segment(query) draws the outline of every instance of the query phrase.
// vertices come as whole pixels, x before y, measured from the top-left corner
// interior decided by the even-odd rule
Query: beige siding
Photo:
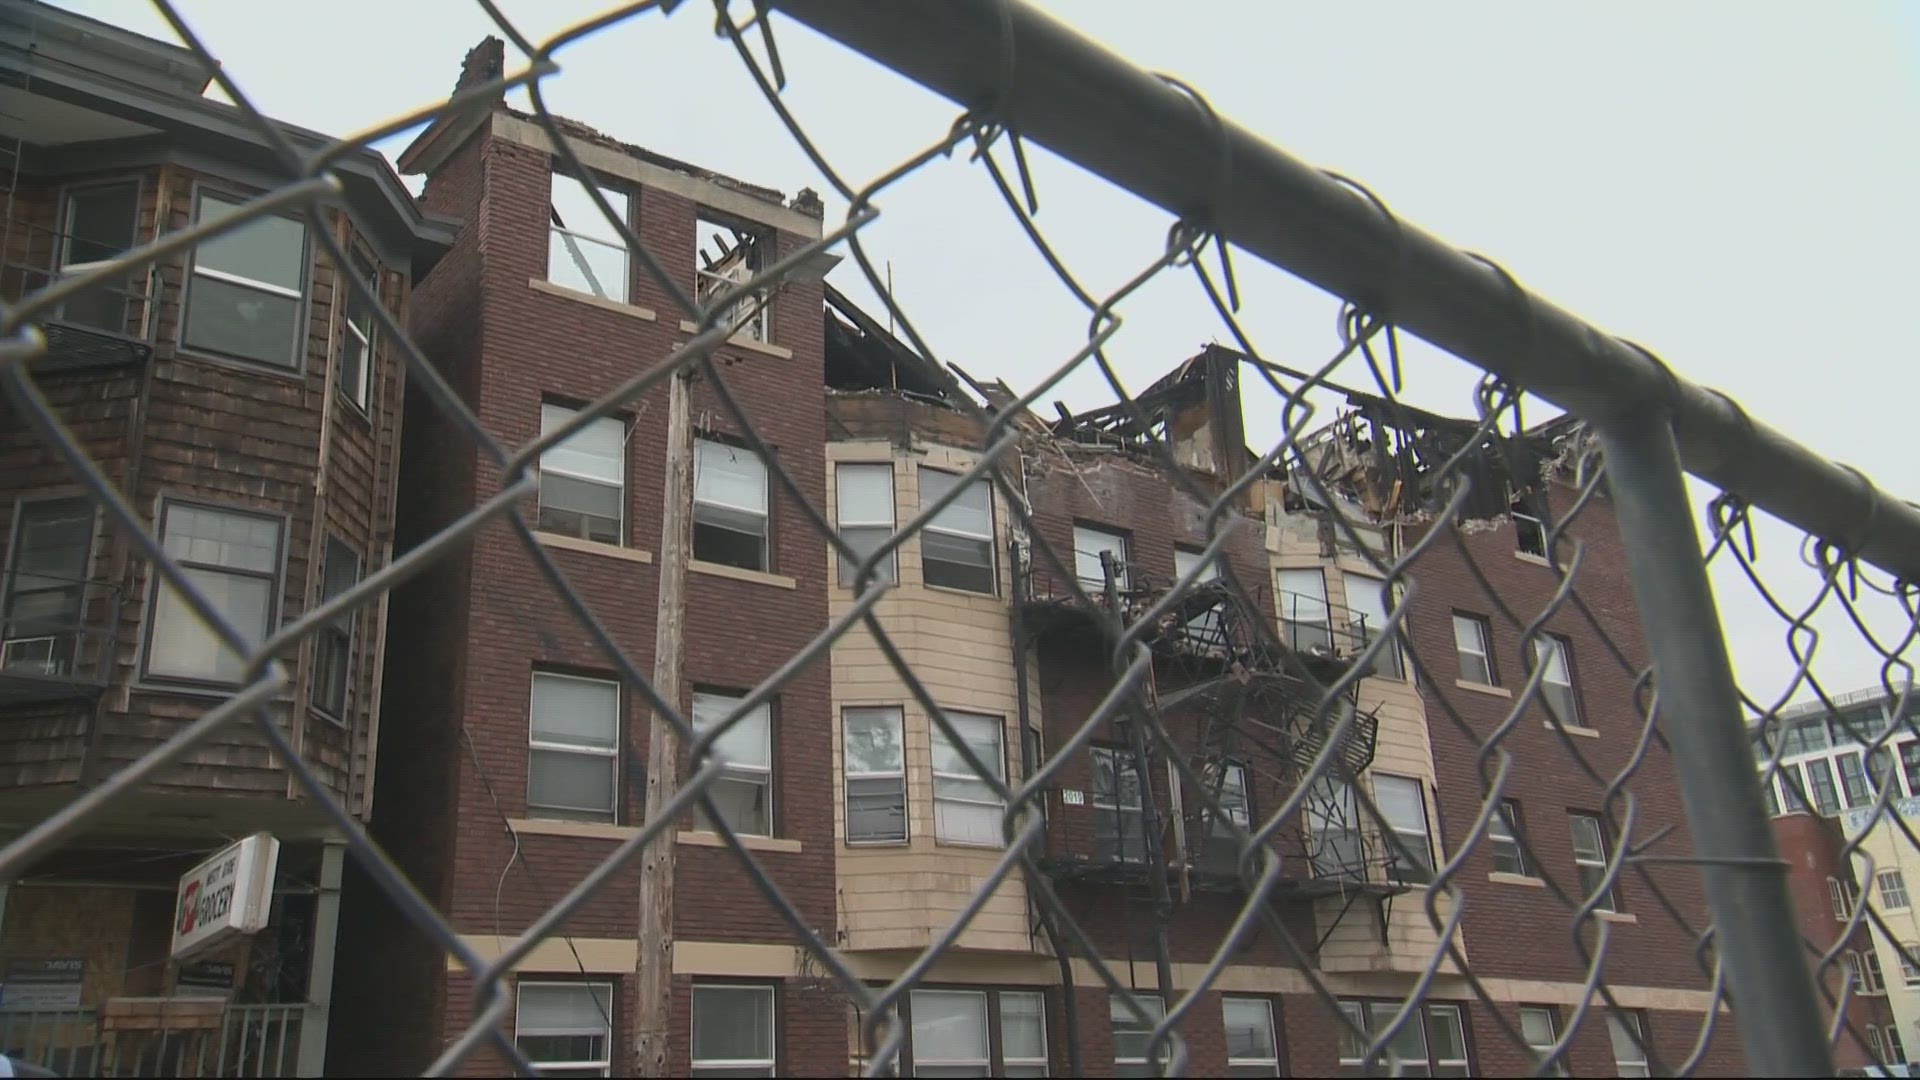
[[[835,644],[832,654],[832,692],[835,717],[848,706],[890,705],[902,708],[908,794],[908,841],[889,845],[846,845],[844,797],[836,798],[837,880],[841,923],[846,949],[865,950],[925,947],[948,928],[1004,855],[1004,850],[943,843],[935,838],[930,720],[866,627],[858,627]],[[922,582],[919,539],[911,537],[896,554],[900,585],[879,602],[874,613],[890,641],[941,707],[1004,716],[1003,741],[1009,777],[1019,776],[1019,738],[1005,557],[1008,515],[995,494],[999,595],[990,597],[927,587]],[[938,447],[896,448],[880,441],[829,444],[828,461],[893,462],[896,524],[918,514],[918,469],[923,465],[955,472],[970,467],[976,458],[970,453]],[[956,944],[963,949],[1028,952],[1034,949],[1024,883],[1016,869],[999,887]],[[836,618],[851,604],[852,591],[839,586],[835,567],[829,605]],[[835,790],[841,792],[841,756],[836,723]],[[834,482],[828,478],[828,514],[836,515]],[[1030,723],[1039,724],[1038,694],[1030,702]]]

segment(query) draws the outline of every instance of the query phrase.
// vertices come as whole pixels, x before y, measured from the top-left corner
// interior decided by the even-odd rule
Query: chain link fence
[[[1192,174],[1162,243],[1116,290],[1096,291],[1051,241],[1040,206],[1075,197],[1038,186],[1024,140],[1059,130],[1072,99],[1049,110],[1035,99],[1056,81],[1124,68],[1088,52],[1078,71],[1052,61],[1085,46],[1050,36],[1017,4],[719,4],[716,47],[732,56],[846,208],[824,237],[749,274],[704,276],[693,294],[604,200],[544,103],[568,43],[596,34],[644,34],[655,19],[702,19],[701,6],[641,3],[613,9],[544,42],[529,40],[492,2],[478,1],[522,60],[510,74],[306,155],[250,104],[247,94],[163,1],[167,20],[277,154],[288,181],[238,213],[165,236],[87,271],[38,284],[5,308],[0,378],[16,411],[226,646],[250,658],[243,688],[0,850],[0,877],[11,879],[194,748],[230,725],[251,725],[349,839],[352,854],[416,929],[473,976],[479,1008],[432,1068],[455,1071],[484,1042],[531,1072],[507,1025],[511,973],[696,806],[705,809],[743,873],[789,926],[810,970],[847,997],[862,1029],[854,1054],[872,1076],[888,1073],[909,1036],[897,1008],[1005,882],[1022,881],[1056,951],[1084,963],[1149,1032],[1142,1054],[1173,1075],[1189,1069],[1183,1021],[1250,939],[1279,941],[1305,981],[1318,1016],[1340,1032],[1342,1067],[1465,1072],[1441,1045],[1453,1037],[1422,1016],[1442,980],[1487,1016],[1475,1030],[1551,1076],[1582,1032],[1604,1029],[1621,1072],[1691,1074],[1731,1023],[1761,1071],[1827,1068],[1829,1048],[1900,1057],[1885,1034],[1845,1021],[1852,998],[1883,992],[1918,956],[1882,966],[1857,932],[1912,950],[1904,888],[1887,878],[1920,842],[1902,813],[1903,783],[1920,785],[1920,731],[1908,707],[1914,596],[1889,552],[1920,537],[1901,507],[1865,484],[1817,506],[1794,477],[1751,486],[1725,464],[1702,471],[1714,486],[1704,545],[1695,541],[1667,416],[1697,418],[1705,407],[1650,356],[1614,342],[1569,347],[1568,323],[1488,262],[1457,306],[1442,283],[1465,263],[1438,263],[1420,235],[1354,182],[1307,170],[1267,149],[1264,159],[1195,90],[1136,71],[1088,82],[1126,105],[1176,111],[1179,123],[1159,125],[1146,112],[1125,138]],[[698,328],[682,349],[605,391],[573,420],[522,446],[488,431],[354,273],[341,276],[405,359],[412,393],[425,396],[507,479],[452,526],[250,646],[51,407],[25,363],[46,348],[41,323],[67,301],[178,260],[197,244],[270,213],[301,212],[335,266],[348,261],[320,207],[340,190],[329,163],[450,110],[485,107],[503,89],[525,87],[561,167],[584,182],[645,273]],[[630,688],[699,759],[662,812],[570,888],[498,957],[479,957],[342,805],[266,708],[291,676],[281,656],[503,520]],[[1077,606],[1098,625],[1112,676],[1099,706],[1066,728],[1049,721],[1047,753],[1014,781],[983,759],[918,678],[874,604],[891,589],[880,568],[964,492],[964,482],[924,507],[883,542],[855,550],[761,439],[716,350],[818,251],[843,252],[919,361],[917,375],[969,403],[983,453],[963,479],[989,478],[1009,508],[1026,596]],[[721,721],[697,731],[677,702],[663,699],[572,584],[524,517],[540,454],[683,372],[708,384],[774,482],[833,553],[857,566],[859,599]],[[739,720],[859,627],[981,783],[1003,804],[1006,851],[973,900],[896,980],[865,982],[811,924],[712,800],[725,763],[712,750]],[[1101,954],[1047,861],[1045,800],[1060,771],[1103,731],[1124,732],[1135,761],[1171,764],[1213,855],[1241,880],[1237,917],[1213,929],[1215,948],[1162,1010],[1137,993],[1126,963]],[[861,243],[883,198],[934,162],[963,157],[1086,315],[1084,340],[1062,356],[1021,358],[1026,385],[983,403],[940,359],[941,328],[896,301],[884,264]],[[1205,508],[1211,545],[1173,581],[1135,580],[1112,551],[1064,550],[1027,501],[1021,449],[1085,429],[1039,425],[1030,411],[1071,376],[1096,371],[1137,456]],[[1130,307],[1149,286],[1198,290],[1215,316],[1209,328],[1234,353],[1246,415],[1275,418],[1236,475],[1197,480],[1111,356]],[[949,129],[929,132],[921,152],[870,178],[844,175],[811,139],[782,94],[789,73],[778,47],[790,6],[798,17],[965,103]],[[1222,648],[1269,659],[1305,689],[1285,744],[1270,749],[1278,803],[1249,815],[1220,768],[1221,754],[1167,703],[1176,690],[1152,677],[1168,620]],[[1283,881],[1311,866],[1313,875],[1408,884],[1425,927],[1397,1000],[1360,1007],[1315,960],[1320,943],[1279,915]],[[1538,880],[1580,965],[1575,1005],[1543,1032],[1475,961],[1460,928],[1474,905],[1488,902],[1485,861]],[[1423,695],[1432,736],[1472,747],[1470,769],[1436,775],[1454,807],[1439,860],[1404,830],[1406,817],[1361,779],[1373,751],[1355,751],[1380,737],[1365,676],[1402,663]],[[1289,513],[1324,523],[1334,547],[1371,568],[1379,596],[1348,598],[1356,617],[1342,647],[1325,597],[1301,607],[1266,581],[1243,581],[1222,555],[1238,528],[1282,527]],[[1685,1051],[1607,1019],[1631,1014],[1615,991],[1644,973],[1614,962],[1625,927],[1614,899],[1624,886],[1643,898],[1635,917],[1681,934],[1702,1004]],[[1789,910],[1764,797],[1841,816],[1855,875],[1834,897],[1838,934],[1806,937]],[[1234,264],[1258,256],[1326,285],[1342,297],[1322,361],[1296,368],[1269,358],[1240,313],[1263,302]],[[1485,614],[1488,629],[1518,644],[1492,663],[1510,664],[1497,723],[1474,711],[1475,675],[1457,637],[1456,656],[1412,628],[1434,596]],[[1589,833],[1575,830],[1573,872],[1505,809],[1518,771],[1563,776],[1598,793]],[[1779,640],[1737,657],[1743,673],[1767,669],[1736,705],[1723,639],[1705,603],[1710,566],[1722,590],[1749,590],[1778,619]],[[1368,223],[1298,239],[1325,246],[1325,260],[1279,258],[1248,227],[1249,185],[1308,216]],[[1464,398],[1401,352],[1402,333],[1417,332],[1489,370]],[[1840,699],[1815,659],[1821,641],[1846,673],[1871,651],[1890,705],[1877,714]],[[1142,805],[1146,871],[1135,885],[1170,905],[1172,824]],[[1491,558],[1483,541],[1490,519],[1521,531],[1519,545],[1552,586],[1522,595],[1510,581],[1513,543]],[[1688,460],[1741,456],[1736,424],[1687,423]],[[1579,659],[1583,699],[1550,626],[1573,626],[1606,646]],[[1155,201],[1173,202],[1131,158],[1099,171]],[[1262,705],[1243,699],[1212,722],[1228,734],[1252,730]],[[1503,327],[1497,341],[1448,321],[1476,305]],[[1768,441],[1765,452],[1820,476],[1808,450]],[[1249,493],[1284,491],[1268,520],[1249,523]],[[1632,718],[1597,742],[1581,709]],[[1112,150],[1054,138],[1056,152],[1087,162]],[[918,33],[949,44],[946,61],[901,43]],[[1598,537],[1619,531],[1628,543],[1624,562]],[[1641,596],[1636,617],[1621,572],[1630,569]],[[1422,570],[1446,563],[1451,587]]]

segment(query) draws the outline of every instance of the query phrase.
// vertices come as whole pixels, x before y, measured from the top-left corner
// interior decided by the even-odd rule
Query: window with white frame
[[[1183,628],[1183,636],[1189,646],[1202,649],[1226,649],[1232,645],[1227,639],[1224,618],[1225,597],[1221,596],[1215,604],[1187,620]],[[1174,554],[1176,576],[1183,578],[1195,572],[1195,590],[1219,579],[1218,563],[1210,560],[1202,564],[1202,554],[1178,548]]]
[[[1396,850],[1389,852],[1388,875],[1392,880],[1403,883],[1423,883],[1431,880],[1433,872],[1433,854],[1422,783],[1416,779],[1375,773],[1373,780],[1375,804],[1401,845],[1406,848],[1413,861],[1410,865],[1407,856]]]
[[[1876,876],[1880,891],[1883,910],[1906,909],[1909,905],[1908,893],[1905,886],[1903,871],[1896,869],[1878,871]]]
[[[547,281],[579,292],[623,303],[630,300],[630,278],[627,246],[618,229],[594,201],[587,186],[574,176],[557,170],[551,175]],[[601,186],[598,190],[615,214],[624,222],[630,219],[631,205],[628,194]]]
[[[843,769],[846,797],[845,839],[850,843],[896,842],[908,839],[907,793],[904,766],[902,710],[894,706],[845,708],[842,713]]]
[[[702,438],[696,441],[696,462],[693,559],[762,572],[769,569],[769,522],[768,479],[765,464],[752,450]]]
[[[1903,1063],[1907,1061],[1897,1023],[1889,1023],[1883,1030],[1884,1043],[1888,1056],[1888,1063]]]
[[[1520,811],[1518,801],[1511,799],[1502,799],[1488,825],[1488,840],[1495,872],[1523,876],[1533,876],[1525,848],[1521,842]]]
[[[1147,1056],[1153,1030],[1164,1017],[1164,1002],[1158,996],[1134,995],[1133,999],[1145,1015],[1145,1020],[1137,1017],[1125,994],[1111,994],[1110,999],[1110,1013],[1115,1077],[1152,1077],[1161,1075],[1160,1064],[1164,1064],[1169,1055],[1170,1042],[1160,1045],[1154,1062],[1150,1063]]]
[[[613,823],[617,818],[621,699],[619,684],[615,681],[538,671],[533,675],[530,714],[530,750],[527,803],[530,816]]]
[[[1827,883],[1833,915],[1836,921],[1845,922],[1850,918],[1850,906],[1848,892],[1840,880],[1829,875]]]
[[[1571,672],[1570,651],[1566,640],[1553,635],[1541,634],[1534,639],[1537,662],[1543,667],[1540,686],[1542,697],[1560,723],[1569,727],[1586,727],[1578,703]]]
[[[1075,560],[1076,572],[1082,587],[1097,598],[1105,589],[1107,575],[1105,567],[1108,562],[1113,563],[1115,587],[1123,593],[1129,588],[1129,565],[1128,540],[1125,535],[1105,529],[1077,524],[1074,530]]]
[[[516,989],[515,1045],[534,1067],[538,1076],[610,1076],[613,995],[611,983],[575,982],[542,982],[521,980]]]
[[[1460,1006],[1452,1004],[1430,1003],[1418,1007],[1383,1048],[1375,1068],[1383,1070],[1392,1058],[1400,1061],[1403,1076],[1460,1077],[1472,1075]],[[1341,1026],[1340,1075],[1365,1075],[1368,1044],[1385,1032],[1401,1010],[1401,1002],[1377,1001],[1341,1001],[1342,1015],[1367,1036],[1358,1036],[1352,1028]]]
[[[335,294],[344,297],[343,333],[341,338],[336,386],[352,403],[364,411],[369,408],[373,375],[375,330],[374,303],[362,298],[343,282]],[[357,250],[350,254],[353,275],[364,284],[376,301],[379,295],[379,278],[376,265]]]
[[[86,592],[95,516],[92,500],[82,497],[18,503],[13,538],[0,606],[0,670],[52,676],[68,675],[81,658]]]
[[[264,642],[274,622],[281,560],[282,523],[279,519],[251,513],[170,501],[162,507],[160,529],[163,546],[189,580],[250,647]],[[227,646],[156,571],[154,605],[148,628],[145,671],[151,677],[230,685],[238,683],[245,672],[246,660]]]
[[[1394,638],[1388,629],[1388,607],[1382,592],[1386,583],[1381,579],[1353,574],[1345,574],[1344,582],[1354,650],[1369,648],[1375,640],[1383,637]],[[1381,645],[1380,651],[1363,674],[1400,680],[1405,676],[1400,646],[1397,640],[1389,640]]]
[[[1856,951],[1848,951],[1843,954],[1843,961],[1846,969],[1849,986],[1854,993],[1864,993],[1866,989],[1866,981],[1863,970],[1860,954]]]
[[[1537,510],[1544,506],[1544,495],[1529,497],[1522,493],[1515,492],[1510,498],[1510,516],[1516,529],[1516,550],[1524,553],[1543,557],[1547,555],[1545,523]]]
[[[1859,754],[1849,753],[1836,756],[1835,763],[1838,770],[1844,804],[1847,809],[1861,808],[1870,804],[1873,798]]]
[[[1649,1060],[1645,1045],[1645,1030],[1640,1016],[1636,1013],[1609,1012],[1608,1017],[1609,1032],[1618,1077],[1650,1077]]]
[[[922,1077],[964,1077],[975,1076],[1042,1077],[1049,1075],[1043,996],[1040,992],[991,989],[951,989],[929,988],[912,990],[906,1002],[910,1030],[903,1059],[907,1075]]]
[[[1278,570],[1276,603],[1288,646],[1297,652],[1329,655],[1332,650],[1332,636],[1324,573],[1317,567]]]
[[[1519,1014],[1521,1030],[1526,1043],[1537,1059],[1543,1061],[1554,1054],[1559,1035],[1557,1011],[1550,1006],[1520,1007]],[[1564,1057],[1555,1057],[1544,1074],[1550,1076],[1566,1076]]]
[[[63,231],[58,240],[60,277],[73,277],[95,269],[131,249],[136,239],[140,186],[136,180],[70,187],[64,196]],[[130,277],[80,291],[61,303],[57,319],[118,334],[129,332]]]
[[[991,483],[982,479],[966,484],[955,500],[936,513],[921,532],[922,577],[927,585],[992,595],[997,591]],[[954,474],[923,468],[919,470],[921,509],[929,507],[955,488],[962,478]]]
[[[1490,627],[1487,620],[1480,616],[1455,613],[1452,618],[1460,676],[1463,681],[1481,685],[1497,685],[1492,658]]]
[[[1865,1026],[1865,1038],[1869,1052],[1875,1062],[1886,1062],[1885,1048],[1881,1038],[1881,1032],[1875,1025],[1869,1024]]]
[[[761,270],[773,247],[772,235],[742,223],[725,221],[703,210],[696,220],[696,302],[704,308],[750,281]],[[757,341],[770,341],[770,293],[763,291],[735,293],[720,321],[735,333]]]
[[[255,216],[244,225],[198,244],[193,255],[181,341],[187,349],[285,368],[297,367],[305,334],[302,326],[308,263],[305,226],[300,220],[275,214]],[[244,208],[243,200],[201,191],[197,199],[197,222],[206,224],[232,216]]]
[[[1920,797],[1920,741],[1908,741],[1900,744],[1899,753],[1902,773],[1905,779],[1907,790]]]
[[[1608,858],[1608,831],[1603,820],[1598,816],[1574,812],[1570,817],[1574,860],[1579,874],[1582,892],[1584,897],[1597,897],[1596,910],[1618,911],[1617,894],[1612,886],[1602,884],[1606,881]]]
[[[708,790],[726,824],[737,834],[768,836],[773,835],[771,708],[764,701],[740,717],[715,740],[713,750],[727,761],[724,773]],[[737,696],[712,692],[697,692],[693,695],[692,724],[702,735],[727,719],[743,698]],[[704,808],[699,811],[702,829],[714,828]]]
[[[1920,944],[1909,942],[1896,945],[1896,954],[1901,969],[1903,981],[1907,986],[1920,986],[1920,965],[1915,958],[1920,956]]]
[[[1107,747],[1092,747],[1091,751],[1093,770],[1090,803],[1094,813],[1096,857],[1101,860],[1140,862],[1146,860],[1146,838],[1141,778],[1131,753],[1122,749]]]
[[[1360,826],[1358,803],[1352,786],[1343,779],[1324,774],[1310,786],[1304,809],[1310,846],[1309,861],[1316,877],[1365,881],[1368,871]]]
[[[352,611],[334,617],[319,628],[315,636],[315,661],[312,682],[311,701],[315,708],[336,719],[345,719],[351,680],[351,663],[356,617]],[[328,535],[325,548],[321,598],[323,603],[346,592],[358,582],[362,570],[359,555],[336,536]]]
[[[953,741],[930,720],[934,785],[936,838],[944,841],[979,845],[1002,846],[1001,827],[1004,803],[987,780],[965,761]],[[988,777],[1005,783],[1005,764],[1002,730],[1004,721],[1000,717],[947,710],[945,715],[969,750],[989,769]]]
[[[893,471],[891,463],[840,463],[835,468],[838,529],[841,538],[861,561],[879,549],[891,535],[895,526]],[[897,552],[890,552],[876,566],[876,580],[887,582],[897,581]],[[840,584],[853,587],[858,563],[843,556],[839,560]]]
[[[540,494],[538,526],[541,530],[609,544],[622,543],[625,496],[626,422],[612,416],[593,419],[576,432],[545,450],[540,456]],[[552,434],[575,419],[579,411],[550,402],[541,405],[541,436]]]
[[[1840,804],[1830,762],[1827,758],[1810,759],[1803,763],[1810,788],[1810,792],[1816,812],[1826,817],[1839,813]]]
[[[1222,997],[1222,1006],[1227,1054],[1227,1077],[1276,1077],[1281,1075],[1277,1036],[1271,1002],[1264,998]]]
[[[1877,994],[1885,994],[1885,982],[1880,960],[1876,949],[1871,947],[1861,952],[1864,983],[1864,993]]]
[[[691,1075],[718,1077],[772,1077],[777,1074],[774,987],[757,985],[695,983],[692,989]]]

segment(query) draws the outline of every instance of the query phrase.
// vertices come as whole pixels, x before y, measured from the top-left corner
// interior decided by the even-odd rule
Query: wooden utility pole
[[[682,699],[687,570],[691,547],[694,468],[689,399],[691,372],[683,366],[670,380],[668,425],[653,685],[660,698],[677,706]],[[673,905],[676,829],[670,824],[646,847],[641,860],[633,1022],[635,1038],[635,1074],[644,1077],[669,1077],[672,960],[674,942]],[[643,821],[650,824],[657,822],[679,787],[680,742],[673,724],[656,712],[651,715]]]

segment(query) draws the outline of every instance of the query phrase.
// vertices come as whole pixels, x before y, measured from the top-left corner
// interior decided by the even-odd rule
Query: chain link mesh
[[[1601,1026],[1637,972],[1608,962],[1621,936],[1667,922],[1685,937],[1705,1002],[1685,1054],[1639,1046],[1654,1073],[1696,1071],[1731,1015],[1675,801],[1637,796],[1650,770],[1668,770],[1650,669],[1616,564],[1597,565],[1581,532],[1605,486],[1605,463],[1578,419],[1527,424],[1524,389],[1485,377],[1457,407],[1469,420],[1451,422],[1409,402],[1445,403],[1446,390],[1408,390],[1429,372],[1403,360],[1397,329],[1359,307],[1341,306],[1322,361],[1302,371],[1270,359],[1239,314],[1263,299],[1204,221],[1178,221],[1122,286],[1101,295],[1050,241],[1038,208],[1075,192],[1040,189],[1018,133],[964,114],[912,156],[866,181],[841,174],[789,108],[774,18],[719,8],[716,35],[847,209],[823,237],[739,280],[690,293],[603,198],[544,102],[558,50],[591,34],[647,34],[654,3],[620,6],[541,43],[529,39],[490,1],[478,0],[525,66],[308,155],[297,151],[163,0],[166,18],[277,156],[287,182],[241,209],[29,292],[5,308],[0,380],[17,411],[194,612],[249,661],[243,688],[0,850],[0,878],[10,879],[226,726],[251,724],[348,841],[352,855],[415,929],[472,975],[478,1007],[430,1070],[452,1072],[484,1042],[530,1072],[508,1028],[512,971],[689,810],[704,807],[740,869],[790,929],[814,978],[844,994],[863,1021],[857,1056],[871,1075],[893,1068],[909,1036],[896,1011],[1006,881],[1023,881],[1047,934],[1125,1002],[1172,1074],[1190,1067],[1180,1025],[1252,937],[1269,934],[1294,960],[1324,1021],[1342,1031],[1344,1065],[1388,1069],[1436,1067],[1402,1057],[1443,979],[1451,1001],[1485,1005],[1475,1038],[1506,1043],[1548,1076],[1583,1030]],[[326,260],[349,265],[320,208],[341,191],[328,166],[347,154],[511,87],[525,87],[536,119],[646,273],[699,329],[674,353],[605,391],[567,423],[517,447],[489,432],[356,274],[340,275],[404,360],[411,385],[501,472],[503,485],[448,528],[251,645],[169,552],[44,396],[26,362],[47,347],[40,322],[83,291],[178,262],[192,246],[273,212],[306,214]],[[645,823],[492,960],[477,955],[330,790],[266,707],[289,683],[284,657],[326,626],[464,547],[490,521],[509,521],[529,557],[621,677],[700,759],[664,816]],[[1014,781],[980,757],[919,677],[874,605],[890,588],[881,567],[965,490],[957,483],[876,547],[856,552],[763,439],[714,350],[815,253],[844,250],[930,381],[970,406],[982,452],[963,480],[990,479],[1011,515],[1028,596],[1079,608],[1097,624],[1111,680],[1084,721],[1048,732],[1050,755]],[[524,514],[539,455],[684,370],[711,386],[732,424],[833,555],[856,563],[858,599],[718,722],[702,732],[652,685],[542,544]],[[711,751],[729,729],[858,628],[870,634],[903,686],[1005,810],[1005,854],[944,931],[892,982],[870,986],[805,918],[712,800],[725,763]],[[1858,868],[1841,935],[1807,948],[1833,1014],[1873,984],[1853,971],[1863,927],[1913,947],[1877,873],[1920,842],[1900,812],[1900,776],[1920,777],[1896,743],[1919,732],[1909,708],[1915,597],[1816,538],[1760,569],[1747,506],[1729,494],[1712,503],[1710,561],[1722,584],[1749,587],[1779,620],[1784,647],[1758,659],[1792,673],[1746,698],[1761,763],[1782,797],[1829,811],[1853,808],[1844,850]],[[1136,760],[1170,763],[1203,830],[1224,839],[1243,891],[1200,973],[1156,1016],[1122,963],[1102,955],[1048,862],[1044,802],[1067,762],[1108,731],[1125,733]],[[905,308],[862,239],[886,194],[935,162],[963,156],[1086,316],[1085,337],[1063,356],[1022,358],[1034,374],[1018,396],[982,405],[941,363],[940,328]],[[1423,688],[1428,728],[1473,748],[1470,771],[1435,776],[1455,813],[1429,882],[1412,894],[1429,940],[1390,1007],[1357,1013],[1315,959],[1321,944],[1278,913],[1283,878],[1343,857],[1341,829],[1315,827],[1356,812],[1361,880],[1376,882],[1428,861],[1352,768],[1353,747],[1378,735],[1364,673],[1402,662]],[[1062,550],[1027,500],[1026,459],[1087,434],[1086,414],[1047,429],[1027,409],[1084,373],[1096,371],[1127,448],[1204,508],[1209,547],[1178,579],[1157,581],[1098,552]],[[1236,476],[1197,480],[1111,356],[1130,305],[1147,287],[1197,289],[1234,354],[1247,415],[1279,417]],[[1213,712],[1214,741],[1179,718],[1155,672],[1155,649],[1170,622],[1224,633],[1234,611],[1232,648],[1267,657],[1300,687],[1292,742],[1266,748],[1285,796],[1254,818],[1226,797],[1220,738],[1251,738],[1261,705],[1248,696]],[[1463,915],[1488,897],[1484,866],[1495,846],[1557,903],[1582,990],[1546,1046],[1528,1036],[1462,942]],[[1331,611],[1240,578],[1223,554],[1238,530],[1284,529],[1288,517],[1316,522],[1334,549],[1371,567],[1385,626],[1360,626],[1342,666],[1320,662],[1335,633]],[[1487,664],[1512,665],[1494,724],[1449,659],[1409,627],[1429,591],[1486,615],[1489,630],[1518,644]],[[1600,861],[1569,875],[1563,852],[1501,810],[1521,769],[1594,791]],[[1873,650],[1894,721],[1868,724],[1819,679],[1814,645],[1838,635]],[[1539,523],[1533,561],[1550,568],[1552,588],[1513,592],[1512,544],[1491,555],[1480,539],[1492,519]],[[1855,739],[1864,752],[1837,787],[1796,766],[1810,718]],[[1578,657],[1586,705],[1561,692],[1574,679],[1552,642],[1570,625],[1605,647]],[[1162,867],[1172,831],[1148,798],[1147,861]],[[1237,508],[1276,481],[1286,490],[1274,517],[1252,521]],[[1631,718],[1597,741],[1579,707]],[[1624,887],[1643,898],[1630,928],[1610,908]],[[1443,561],[1465,568],[1447,592],[1421,573]],[[1512,744],[1544,720],[1553,738],[1517,755]],[[1867,1032],[1836,1019],[1831,1039],[1867,1047]],[[1147,872],[1136,885],[1167,901],[1168,874]],[[1101,562],[1105,583],[1084,580],[1087,558]]]

